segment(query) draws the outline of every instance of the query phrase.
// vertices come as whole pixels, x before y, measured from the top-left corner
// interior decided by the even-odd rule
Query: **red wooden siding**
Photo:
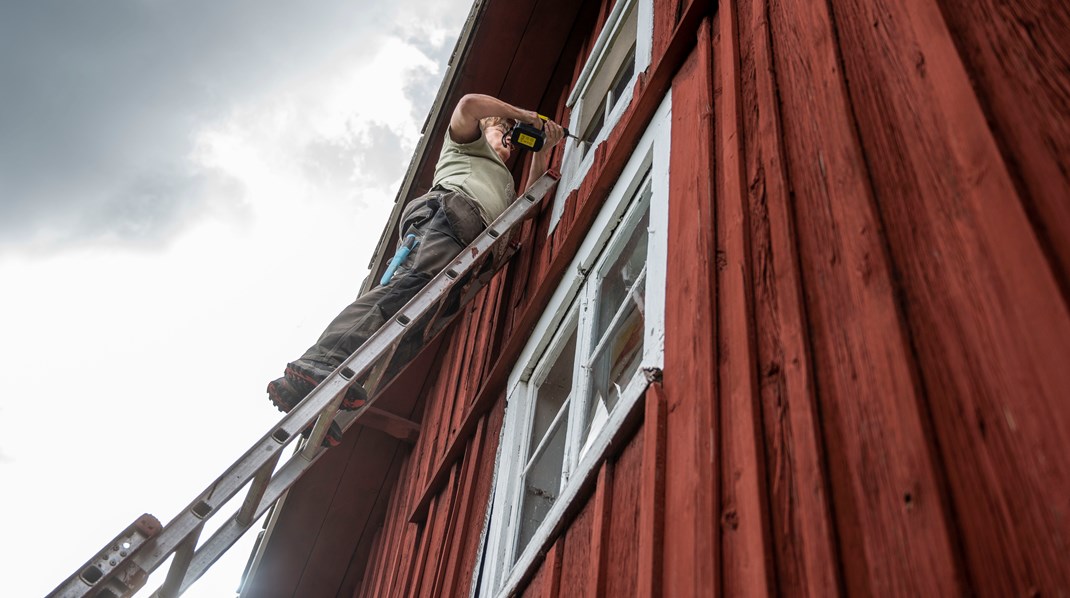
[[[415,373],[383,398],[392,411],[422,421],[420,438],[410,447],[371,430],[352,434],[292,491],[265,553],[260,595],[463,596],[470,592],[487,514],[505,405],[505,382],[537,319],[664,94],[672,93],[667,299],[664,382],[651,384],[638,421],[631,421],[517,590],[522,596],[897,595],[1061,595],[1070,593],[1070,147],[1070,8],[951,0],[784,2],[778,0],[654,1],[654,55],[621,119],[551,234],[548,209],[521,232],[523,249]],[[613,1],[489,1],[456,94],[479,89],[565,120],[565,99]],[[512,60],[478,54],[513,52],[521,41],[543,40],[542,58],[520,51]]]

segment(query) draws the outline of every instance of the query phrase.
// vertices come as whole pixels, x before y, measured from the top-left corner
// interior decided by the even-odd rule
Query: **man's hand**
[[[541,149],[533,154],[530,165],[528,175],[528,186],[532,185],[541,175],[547,171],[549,163],[550,154],[555,146],[564,138],[564,131],[562,127],[555,122],[551,120],[544,121],[536,116],[538,119],[545,136],[544,143]],[[551,202],[544,201],[540,212]]]
[[[563,128],[552,120],[543,121],[543,127],[545,138],[543,148],[537,153],[542,154],[548,154],[565,136]]]

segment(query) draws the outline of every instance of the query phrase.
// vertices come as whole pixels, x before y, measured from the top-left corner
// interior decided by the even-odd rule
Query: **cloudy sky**
[[[305,349],[358,288],[472,0],[320,0],[315,2],[119,0],[76,2],[0,2],[0,506],[0,574],[6,596],[43,596],[144,511],[167,522],[267,430],[280,415],[265,398],[264,386]],[[186,596],[231,596],[250,551],[252,533]]]

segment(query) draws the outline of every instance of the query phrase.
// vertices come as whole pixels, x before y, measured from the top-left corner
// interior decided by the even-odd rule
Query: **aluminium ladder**
[[[508,260],[518,247],[511,240],[520,223],[529,217],[561,176],[550,170],[539,178],[460,254],[347,359],[166,526],[145,513],[52,592],[47,598],[101,597],[120,598],[131,596],[145,584],[149,575],[174,554],[165,582],[151,596],[171,598],[184,592],[266,512],[323,454],[322,442],[333,419],[345,431],[376,403],[378,390],[419,353],[404,348],[428,345]],[[240,508],[202,546],[197,544],[205,523],[246,485],[250,486]],[[347,388],[363,377],[369,398],[363,406],[353,411],[338,411]],[[295,440],[311,423],[316,422],[306,443],[276,470],[284,447]]]

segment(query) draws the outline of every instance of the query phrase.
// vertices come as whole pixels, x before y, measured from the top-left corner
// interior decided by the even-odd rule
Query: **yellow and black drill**
[[[527,123],[517,122],[512,129],[509,138],[510,142],[513,147],[524,149],[537,152],[543,147],[545,140],[545,132],[541,129]],[[567,128],[562,127],[566,137],[571,137],[581,142],[585,141],[570,133]],[[544,121],[549,121],[548,117],[541,115],[537,115]]]

